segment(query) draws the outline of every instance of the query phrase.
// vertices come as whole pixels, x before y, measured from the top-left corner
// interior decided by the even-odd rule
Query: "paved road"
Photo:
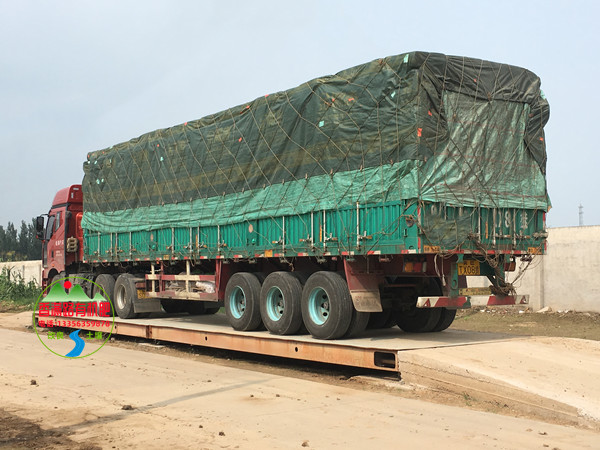
[[[10,413],[37,421],[45,429],[57,429],[71,433],[71,439],[105,448],[189,448],[302,448],[408,448],[508,448],[543,449],[600,448],[600,433],[524,419],[514,418],[408,399],[393,395],[334,386],[158,354],[107,346],[88,358],[69,360],[50,353],[40,344],[35,334],[0,328],[0,404]],[[65,340],[65,354],[73,343]],[[123,405],[132,405],[132,410],[122,410]]]

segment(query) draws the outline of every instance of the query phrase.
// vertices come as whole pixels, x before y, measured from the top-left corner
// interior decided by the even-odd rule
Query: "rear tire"
[[[432,331],[435,332],[439,332],[444,330],[448,328],[453,322],[455,318],[457,310],[453,309],[441,308],[441,316],[439,321]]]
[[[303,320],[307,329],[312,336],[319,339],[336,339],[342,337],[349,329],[353,313],[353,306],[347,283],[340,274],[333,272],[319,271],[310,276],[303,289],[301,306]]]
[[[369,321],[367,327],[369,329],[382,329],[389,328],[395,325],[395,321],[390,309],[386,309],[381,312],[370,313]]]
[[[438,308],[418,308],[414,307],[407,311],[397,311],[395,314],[395,319],[397,324],[403,331],[408,332],[417,333],[432,332],[440,320],[441,316],[441,310]]]
[[[361,312],[353,310],[352,314],[352,318],[348,329],[344,335],[345,338],[352,338],[357,336],[366,330],[369,319],[371,313],[367,312]]]
[[[414,332],[418,333],[429,332],[438,332],[449,327],[455,316],[457,310],[449,310],[445,308],[417,308],[414,305],[409,311],[399,311],[394,314],[396,322],[401,329],[407,332]],[[427,284],[420,290],[419,295],[437,296],[442,295],[442,289],[438,279],[429,278]]]
[[[245,272],[238,272],[231,277],[226,287],[224,304],[227,317],[230,324],[235,330],[242,331],[249,331],[256,330],[262,325],[259,302],[261,287],[260,281],[254,274]]]
[[[302,313],[301,308],[302,286],[297,277],[287,272],[280,271],[269,274],[264,281],[260,293],[260,309],[262,320],[265,326],[272,334],[281,335],[290,335],[298,332],[302,324]]]
[[[115,310],[118,316],[123,319],[129,319],[134,318],[137,316],[134,310],[134,302],[137,298],[137,290],[135,284],[134,277],[130,274],[125,273],[120,275],[115,283],[114,290],[114,304]]]

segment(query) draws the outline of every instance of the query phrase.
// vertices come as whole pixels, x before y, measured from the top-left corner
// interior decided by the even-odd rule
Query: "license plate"
[[[480,265],[479,261],[473,260],[467,260],[458,264],[458,276],[473,276],[480,275]]]
[[[472,288],[467,288],[459,289],[459,295],[464,296],[487,296],[491,295],[491,289],[488,287],[474,287]]]

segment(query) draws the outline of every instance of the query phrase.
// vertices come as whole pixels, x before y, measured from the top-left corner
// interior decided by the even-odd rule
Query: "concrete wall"
[[[39,285],[41,281],[41,270],[42,264],[41,259],[37,261],[30,261],[8,262],[0,263],[0,271],[2,271],[4,267],[11,269],[11,275],[20,274],[24,277],[26,283],[33,280]]]
[[[518,294],[530,294],[530,305],[532,309],[536,310],[549,306],[554,310],[567,310],[600,312],[600,226],[582,226],[584,227],[550,228],[549,232],[547,254],[543,256],[536,256],[522,278],[515,283]],[[468,285],[479,286],[489,285],[486,280],[474,279]],[[514,275],[510,274],[509,280],[514,280]],[[519,260],[517,260],[517,270],[519,265]]]

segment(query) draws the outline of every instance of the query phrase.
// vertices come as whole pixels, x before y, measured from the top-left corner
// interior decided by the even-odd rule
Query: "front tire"
[[[109,274],[101,274],[96,277],[95,282],[93,286],[92,293],[93,291],[92,299],[95,300],[98,295],[103,298],[110,303],[112,309],[114,312],[114,305],[113,301],[115,284],[115,280],[113,276]],[[98,311],[100,311],[100,302],[97,302]]]
[[[254,274],[245,272],[238,272],[231,277],[226,287],[224,304],[227,317],[230,324],[235,330],[242,331],[249,331],[256,330],[262,325],[259,302],[261,286],[259,280]]]
[[[333,272],[319,271],[310,276],[304,287],[302,295],[302,315],[305,326],[313,337],[320,339],[336,339],[342,337],[348,331],[352,318],[353,306],[347,283],[340,274]]]

